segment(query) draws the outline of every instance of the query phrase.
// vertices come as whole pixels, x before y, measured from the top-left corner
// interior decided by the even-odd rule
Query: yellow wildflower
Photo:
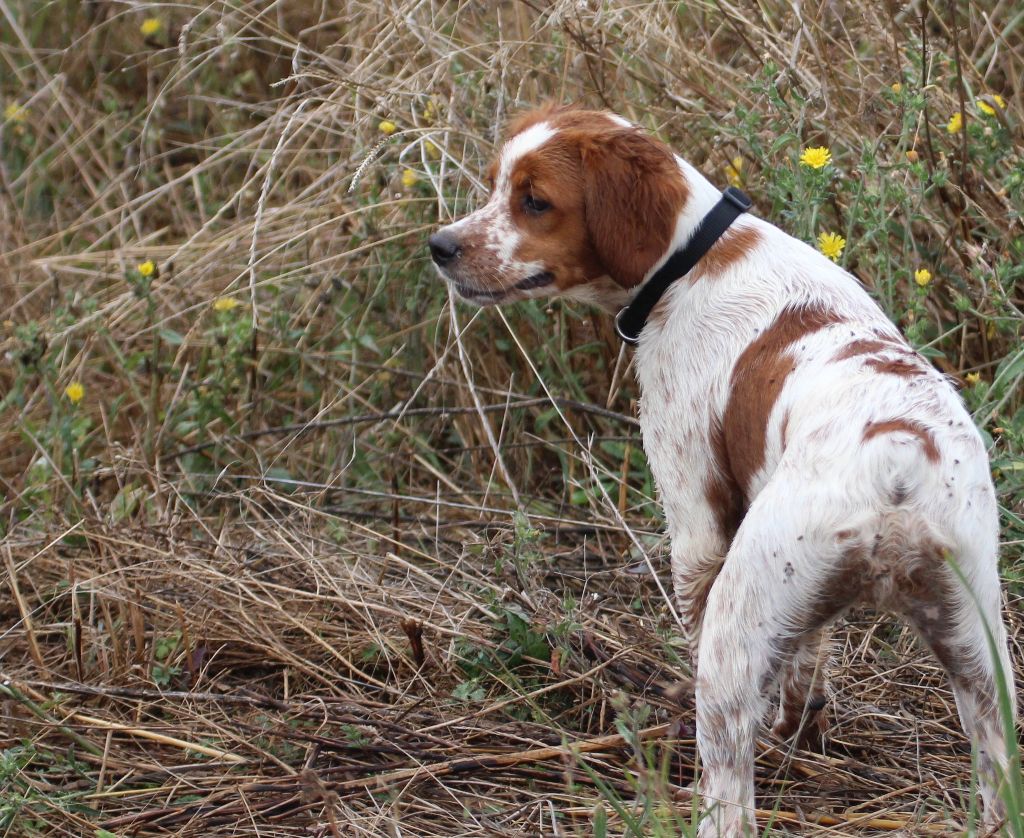
[[[150,37],[156,35],[162,28],[162,24],[160,20],[156,18],[146,18],[140,26],[140,32],[146,37]]]
[[[962,112],[957,112],[952,115],[947,124],[946,129],[948,133],[953,134],[959,133],[962,130],[963,122]]]
[[[724,172],[729,184],[734,187],[739,187],[743,185],[744,178],[743,173],[744,161],[742,157],[736,156],[731,159],[730,163],[724,167]]]
[[[826,256],[834,262],[837,262],[845,247],[846,241],[843,237],[835,233],[829,232],[823,232],[817,237],[818,249]]]
[[[805,148],[800,157],[800,162],[804,165],[814,169],[820,169],[828,165],[831,161],[831,157],[830,150],[826,147],[821,147]]]
[[[910,163],[914,163],[918,162],[919,158],[919,153],[914,149],[910,149],[906,151],[906,158]]]
[[[965,375],[965,379],[968,384],[972,386],[976,385],[980,380],[980,374],[976,372],[968,373]]]
[[[437,110],[433,100],[428,100],[423,110],[422,115],[425,122],[432,123],[436,120],[437,114]]]
[[[407,168],[402,173],[401,181],[404,187],[411,188],[417,183],[419,179],[417,174],[414,170]]]
[[[147,260],[138,264],[136,267],[140,275],[147,278],[153,275],[156,269],[155,263],[151,260]]]
[[[425,141],[425,150],[428,157],[433,160],[438,160],[441,156],[441,151],[432,141]]]
[[[891,89],[893,93],[899,95],[902,91],[902,86],[900,82],[896,82],[891,85]]]
[[[65,394],[72,404],[77,404],[83,399],[85,392],[84,387],[79,381],[72,381],[65,389]]]
[[[1006,102],[999,94],[991,94],[988,98],[988,100],[980,98],[976,100],[977,107],[985,114],[989,116],[996,116],[997,110],[990,102],[994,103],[1000,111],[1006,109]]]
[[[923,287],[927,286],[932,279],[932,275],[929,270],[925,268],[922,268],[915,271],[914,278],[918,286]]]
[[[4,116],[5,120],[15,123],[24,123],[26,119],[26,109],[15,102],[11,102],[4,108]]]
[[[397,125],[392,121],[386,119],[379,122],[378,126],[378,130],[382,133],[389,136],[397,130]]]
[[[230,297],[218,297],[213,303],[214,310],[218,312],[225,312],[230,311],[239,305],[239,301],[237,299]]]

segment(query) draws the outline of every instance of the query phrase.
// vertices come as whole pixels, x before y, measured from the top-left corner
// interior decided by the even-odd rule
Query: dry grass
[[[392,2],[37,3],[0,0],[0,96],[10,109],[0,126],[0,463],[0,785],[0,823],[9,835],[591,835],[602,808],[612,834],[674,835],[673,811],[688,819],[694,756],[689,668],[668,601],[664,543],[637,432],[629,364],[602,317],[559,304],[481,313],[450,304],[424,260],[425,232],[480,198],[479,173],[508,114],[549,97],[610,107],[660,133],[715,179],[737,154],[760,212],[810,240],[823,225],[847,236],[846,262],[945,371],[981,377],[964,392],[991,444],[1004,520],[1014,659],[1020,663],[1021,497],[1021,211],[1022,18],[1014,3],[898,6],[866,2],[708,4]],[[970,805],[971,761],[945,682],[907,632],[888,619],[859,615],[840,628],[829,743],[812,753],[762,741],[757,797],[772,832],[816,835],[963,834]],[[802,145],[829,144],[842,175],[815,206],[792,163]],[[973,101],[995,92],[1007,102],[989,124]],[[910,277],[923,264],[937,277],[925,292]],[[949,135],[945,121],[963,108],[967,129]],[[85,387],[77,406],[65,394],[72,381]],[[148,16],[162,24],[150,37],[138,30]]]
[[[557,543],[558,560],[527,580],[493,572],[495,553],[510,549],[505,533],[474,534],[457,521],[403,526],[403,545],[378,528],[353,527],[341,541],[326,534],[329,514],[302,509],[295,499],[247,493],[241,522],[206,532],[201,521],[150,529],[85,522],[76,529],[76,547],[11,539],[22,601],[33,606],[31,633],[20,623],[6,650],[5,716],[12,740],[32,742],[46,768],[30,778],[38,793],[79,790],[87,815],[48,805],[36,815],[55,834],[79,834],[86,821],[119,834],[140,828],[159,834],[331,834],[388,835],[588,834],[587,824],[602,795],[582,767],[586,763],[627,801],[665,781],[683,787],[693,780],[692,700],[686,669],[672,664],[661,615],[630,609],[629,602],[658,598],[648,578],[624,572],[614,542],[565,534]],[[863,820],[888,821],[890,831],[910,821],[914,834],[951,834],[964,811],[970,759],[950,695],[933,662],[894,623],[861,619],[844,626],[833,723],[826,752],[792,752],[764,740],[758,771],[761,797],[808,821],[825,812],[856,825],[858,834],[876,834]],[[456,702],[451,693],[467,676],[456,660],[512,642],[493,627],[507,609],[529,613],[536,625],[556,626],[566,616],[555,591],[570,591],[585,605],[562,653],[494,673],[485,697]],[[651,708],[644,748],[612,726],[615,717],[642,704]],[[154,688],[154,671],[173,663],[180,671],[163,690]],[[172,652],[158,660],[160,638],[174,638]],[[851,834],[848,824],[810,833]],[[638,771],[639,788],[626,779]]]

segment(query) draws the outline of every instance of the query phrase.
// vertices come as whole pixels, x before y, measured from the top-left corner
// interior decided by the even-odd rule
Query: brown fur
[[[723,273],[730,267],[747,256],[763,239],[762,233],[754,227],[736,227],[726,231],[723,235],[700,260],[688,278],[694,281],[704,278],[713,278]]]
[[[864,429],[863,440],[867,441],[881,434],[901,432],[910,434],[918,438],[922,444],[925,455],[930,462],[939,462],[940,454],[931,431],[920,422],[901,418],[896,418],[880,422],[869,422]]]
[[[754,476],[764,463],[769,418],[788,376],[793,370],[793,357],[787,349],[801,338],[841,321],[834,312],[816,308],[790,308],[782,311],[773,323],[744,350],[733,369],[730,392],[722,422],[725,460],[736,483],[747,497]]]
[[[817,630],[855,604],[862,603],[911,615],[918,629],[927,629],[926,634],[949,634],[951,625],[936,615],[928,617],[926,605],[955,603],[956,582],[945,561],[946,548],[923,535],[908,540],[908,533],[891,534],[886,538],[879,532],[869,544],[858,541],[848,544],[843,551],[843,556],[832,575],[824,583],[812,608],[800,617],[809,631]]]
[[[863,355],[872,355],[877,353],[886,349],[892,348],[893,343],[881,340],[863,339],[859,339],[853,341],[837,353],[833,358],[834,361],[840,361]]]
[[[664,145],[631,128],[615,127],[604,132],[582,131],[575,134],[581,156],[587,225],[597,255],[611,277],[624,287],[629,288],[639,284],[650,269],[668,248],[674,232],[675,220],[687,197],[688,189],[671,151]]]
[[[716,421],[711,430],[711,442],[714,462],[713,468],[705,478],[704,492],[710,506],[714,512],[719,532],[725,544],[730,544],[746,511],[744,495],[731,470],[724,431],[721,423]]]
[[[779,711],[777,720],[772,729],[775,734],[783,739],[789,739],[799,732],[798,745],[803,748],[812,747],[824,734],[827,727],[827,714],[823,711],[827,702],[826,671],[829,654],[829,629],[821,628],[799,639],[793,658],[787,663],[782,665],[779,675]]]
[[[893,358],[889,359],[877,358],[870,358],[865,361],[865,366],[870,367],[878,373],[911,378],[926,375],[926,370],[915,356],[909,354],[904,358]]]
[[[506,132],[506,139],[510,139],[536,125],[546,121],[560,129],[565,128],[603,130],[616,124],[606,113],[578,108],[572,105],[564,105],[553,102],[548,102],[536,108],[522,113],[510,122]]]
[[[689,568],[685,576],[680,574],[674,578],[674,587],[680,610],[680,616],[694,648],[698,646],[696,639],[699,635],[707,602],[713,585],[724,563],[724,556],[706,556]]]
[[[511,174],[512,192],[508,209],[514,224],[523,235],[514,257],[522,261],[538,261],[552,274],[561,292],[604,275],[605,269],[595,251],[587,224],[579,152],[572,140],[557,134],[551,141],[520,159]],[[530,214],[522,204],[527,195],[550,202],[552,208],[540,215]]]

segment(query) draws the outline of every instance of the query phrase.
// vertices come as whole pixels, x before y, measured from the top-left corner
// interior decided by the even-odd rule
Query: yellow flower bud
[[[743,175],[744,161],[742,157],[736,156],[731,159],[730,163],[724,167],[725,176],[730,185],[736,187],[742,186],[744,179]]]
[[[72,403],[77,405],[82,399],[84,397],[85,391],[84,387],[79,381],[72,381],[65,389],[65,394]]]
[[[25,122],[26,116],[26,109],[15,102],[11,102],[4,108],[4,120],[19,124]]]

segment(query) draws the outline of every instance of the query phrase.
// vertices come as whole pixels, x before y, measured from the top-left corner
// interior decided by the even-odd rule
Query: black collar
[[[687,274],[719,239],[738,216],[750,209],[752,202],[742,191],[734,187],[728,187],[722,197],[701,221],[694,233],[685,245],[673,253],[665,263],[643,286],[629,305],[620,310],[615,319],[616,332],[625,343],[636,345],[651,311],[671,284]]]

